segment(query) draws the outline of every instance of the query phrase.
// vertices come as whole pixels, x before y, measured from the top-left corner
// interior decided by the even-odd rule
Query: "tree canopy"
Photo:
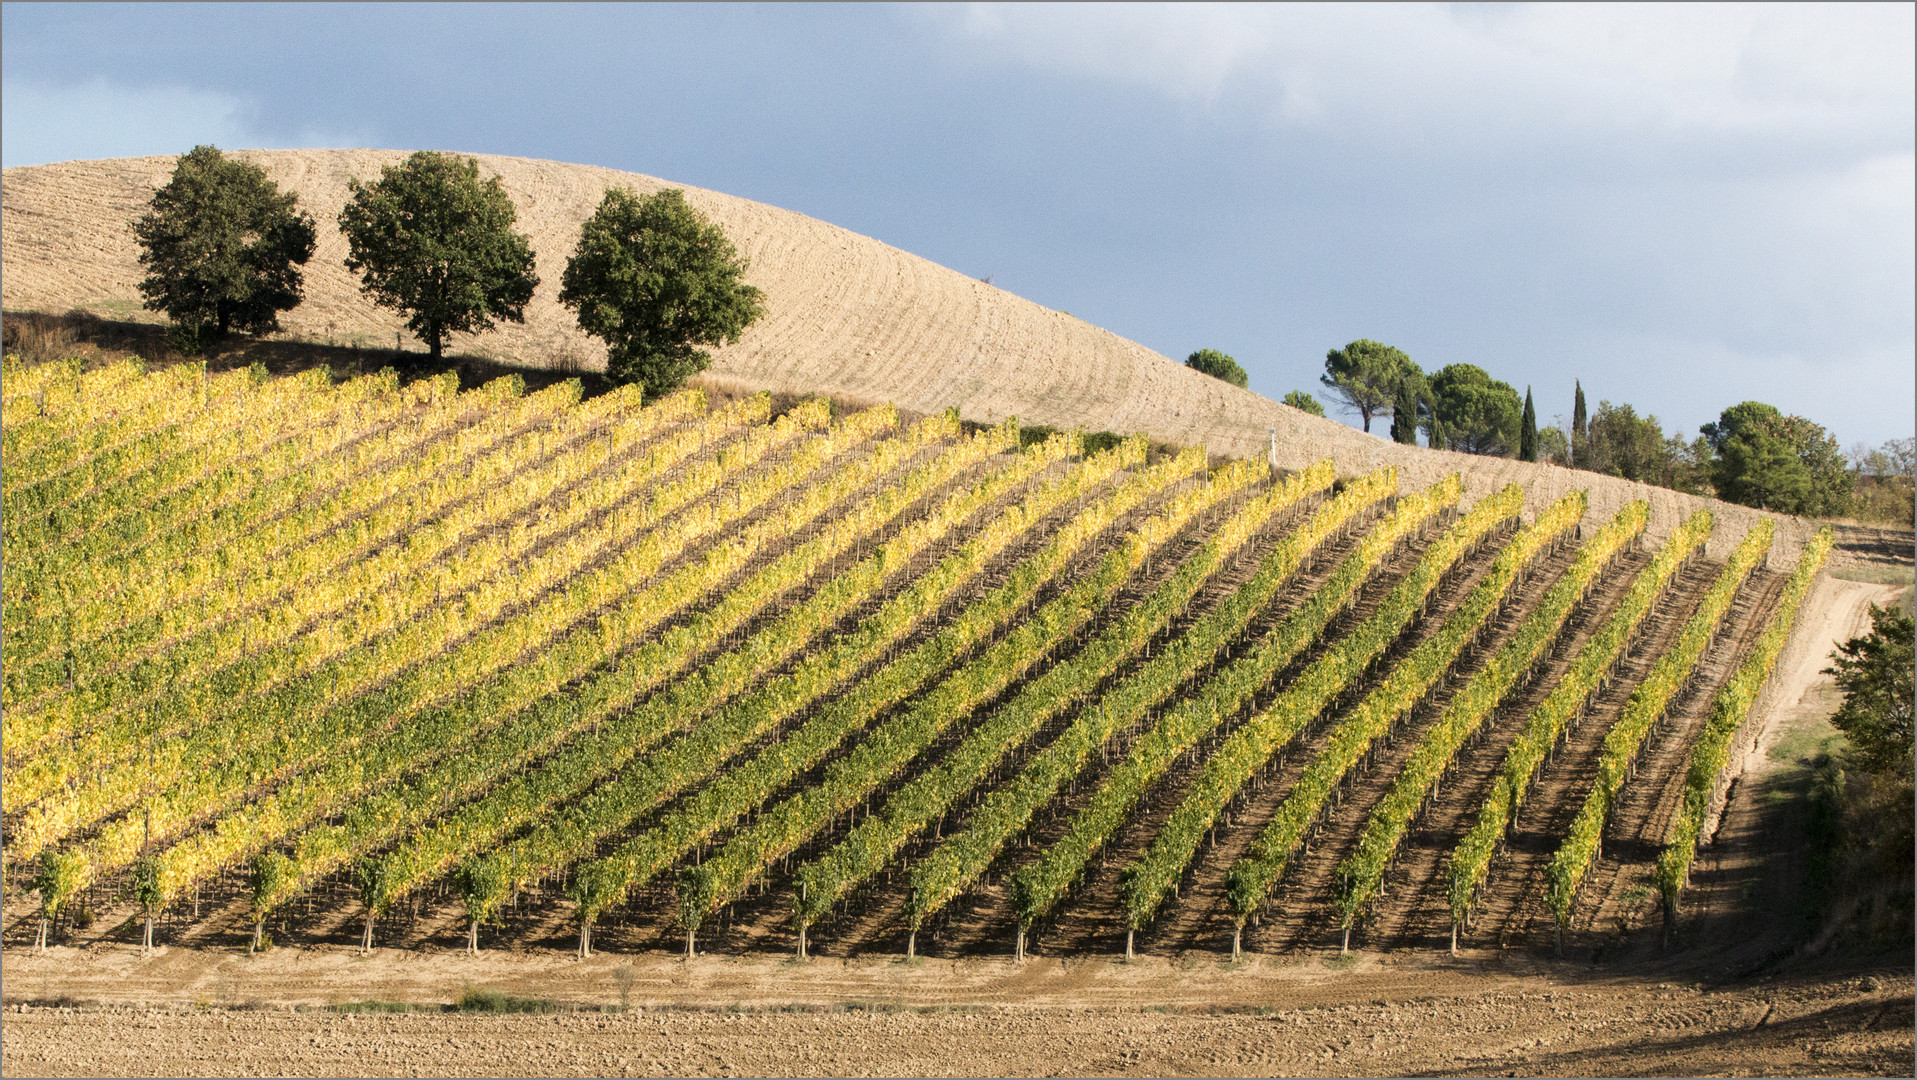
[[[1843,642],[1832,655],[1833,667],[1824,670],[1834,676],[1845,700],[1830,721],[1849,738],[1854,759],[1865,770],[1910,780],[1913,768],[1913,669],[1917,662],[1912,615],[1894,609],[1871,606],[1872,633]]]
[[[1325,363],[1326,373],[1319,378],[1335,401],[1362,418],[1364,430],[1369,432],[1372,419],[1392,412],[1404,380],[1419,376],[1419,369],[1404,352],[1394,347],[1366,339],[1350,342],[1344,349],[1329,350]]]
[[[441,357],[449,332],[478,333],[492,329],[498,319],[523,323],[525,309],[539,281],[528,236],[513,231],[517,212],[498,175],[482,182],[476,159],[421,150],[400,165],[384,167],[380,179],[369,184],[349,180],[352,196],[340,214],[338,225],[350,244],[346,267],[362,274],[362,290],[379,305],[408,315],[407,328],[427,344],[435,360]]]
[[[1718,421],[1699,428],[1712,453],[1711,478],[1720,499],[1787,513],[1821,516],[1841,514],[1850,509],[1854,480],[1834,438],[1819,425],[1799,416],[1786,416],[1771,405],[1750,400],[1722,411]]]
[[[1519,449],[1522,404],[1514,388],[1474,365],[1460,363],[1449,365],[1430,376],[1429,381],[1435,414],[1446,446],[1451,449],[1483,455],[1510,456]]]
[[[147,212],[132,225],[141,250],[139,260],[150,271],[139,287],[147,309],[164,312],[190,341],[235,330],[257,334],[278,331],[277,313],[296,307],[302,299],[303,267],[313,254],[317,235],[312,217],[298,208],[297,195],[282,192],[259,166],[226,157],[215,146],[201,145],[179,158],[169,181],[154,193]]]
[[[1248,388],[1248,375],[1233,357],[1214,349],[1204,348],[1190,354],[1186,362],[1186,366],[1240,388]]]
[[[709,354],[699,347],[736,342],[745,329],[764,313],[762,291],[742,281],[748,266],[719,225],[710,222],[685,200],[682,190],[668,189],[643,197],[623,189],[609,189],[587,223],[563,275],[560,301],[576,312],[580,328],[608,343],[608,375],[617,381],[641,383],[650,395],[670,390],[710,364]]]
[[[1706,445],[1691,446],[1674,436],[1666,436],[1656,415],[1639,416],[1631,405],[1601,400],[1596,414],[1588,419],[1585,437],[1576,444],[1576,467],[1695,494],[1708,494],[1704,464],[1710,453]]]
[[[1315,416],[1325,417],[1324,407],[1310,393],[1300,390],[1292,390],[1285,395],[1282,403]]]

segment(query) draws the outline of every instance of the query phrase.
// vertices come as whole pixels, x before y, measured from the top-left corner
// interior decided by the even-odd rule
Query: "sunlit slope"
[[[1589,526],[1638,497],[1651,501],[1650,535],[1665,536],[1692,510],[1712,504],[1741,530],[1761,515],[1643,486],[1542,466],[1403,448],[1214,380],[1124,338],[872,239],[794,212],[711,191],[687,187],[688,199],[724,226],[751,261],[750,280],[767,293],[767,316],[736,345],[718,351],[713,374],[753,387],[823,393],[892,403],[923,412],[956,406],[966,419],[995,422],[1013,414],[1027,422],[1131,432],[1238,456],[1264,457],[1275,428],[1277,464],[1295,469],[1327,455],[1352,472],[1394,463],[1410,483],[1427,484],[1456,471],[1475,492],[1522,484],[1529,513],[1540,510],[1575,484],[1590,491]],[[59,312],[78,307],[140,319],[137,250],[128,225],[172,168],[173,157],[157,156],[6,169],[0,216],[5,308]],[[454,350],[544,366],[602,366],[603,348],[579,332],[557,300],[560,276],[581,224],[610,185],[646,192],[673,185],[657,178],[591,166],[478,154],[483,170],[501,175],[538,253],[541,284],[522,324],[452,341]],[[398,150],[285,150],[242,153],[300,199],[321,225],[318,253],[308,268],[307,302],[282,320],[289,332],[344,344],[391,345],[402,320],[367,303],[342,264],[346,245],[332,224],[348,195],[348,178],[369,178],[406,156]],[[1781,549],[1794,550],[1808,532],[1788,522],[1778,535]]]
[[[1829,547],[1827,531],[1780,574],[1768,522],[1743,532],[1728,563],[1700,557],[1714,515],[1697,513],[1660,545],[1644,540],[1650,507],[1633,501],[1591,528],[1580,489],[1527,516],[1521,487],[1469,494],[1457,475],[1414,489],[1389,468],[1344,476],[1329,458],[1303,470],[1058,432],[759,394],[717,404],[699,387],[647,400],[631,385],[584,399],[577,379],[529,393],[517,373],[465,391],[452,371],[403,383],[392,370],[336,382],[325,372],[8,360],[0,370],[0,821],[8,903],[35,907],[6,932],[36,945],[143,911],[206,943],[241,929],[330,941],[350,915],[365,946],[447,936],[538,944],[556,917],[589,955],[597,933],[621,949],[655,948],[660,936],[734,949],[818,938],[835,950],[1012,948],[1078,956],[1124,945],[1307,950],[1331,931],[1374,948],[1426,948],[1447,933],[1473,948],[1542,930],[1606,934],[1652,870],[1667,905],[1680,902],[1740,734]]]

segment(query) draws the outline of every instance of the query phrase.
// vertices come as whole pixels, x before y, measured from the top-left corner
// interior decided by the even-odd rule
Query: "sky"
[[[1326,351],[1362,337],[1397,345],[1426,371],[1469,362],[1536,396],[1541,423],[1570,414],[1574,379],[1591,401],[1628,402],[1686,436],[1739,400],[1763,400],[1826,425],[1845,447],[1912,435],[1917,404],[1917,8],[1910,5],[1063,5],[811,6],[105,5],[0,4],[0,160],[7,166],[190,150],[348,146],[510,154],[626,169],[790,208],[889,243],[1180,358],[1204,346],[1234,355],[1265,395],[1318,387]]]

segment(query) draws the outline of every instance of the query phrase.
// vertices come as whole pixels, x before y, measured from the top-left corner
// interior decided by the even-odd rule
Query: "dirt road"
[[[338,1075],[709,1075],[1552,1074],[1909,1074],[1913,1062],[1910,972],[1816,976],[1719,986],[1689,978],[1551,965],[1509,953],[1504,963],[1456,964],[1433,957],[1359,957],[1347,966],[1315,955],[1226,965],[1114,960],[857,962],[597,957],[585,963],[556,957],[272,952],[257,957],[170,949],[146,960],[125,949],[86,955],[56,948],[46,957],[8,955],[3,1067],[9,1075]],[[314,1007],[367,996],[443,1004],[470,982],[559,1002],[556,1015],[476,1015],[441,1011],[356,1015]],[[77,1007],[21,1002],[51,992],[94,1003]]]

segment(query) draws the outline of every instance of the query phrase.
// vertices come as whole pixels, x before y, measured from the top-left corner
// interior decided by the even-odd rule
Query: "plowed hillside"
[[[761,203],[688,186],[688,200],[723,226],[751,261],[750,281],[766,292],[768,313],[737,345],[717,351],[712,374],[749,387],[844,395],[929,411],[955,405],[968,420],[995,421],[1012,414],[1028,422],[1148,434],[1234,456],[1263,457],[1275,428],[1277,465],[1296,469],[1329,454],[1345,472],[1396,463],[1410,488],[1461,470],[1472,499],[1514,481],[1524,485],[1530,514],[1574,488],[1590,491],[1588,527],[1607,519],[1632,498],[1651,500],[1651,537],[1665,536],[1689,511],[1712,501],[1553,466],[1402,447],[1211,379],[1124,338],[849,230]],[[3,301],[6,310],[63,312],[77,307],[120,318],[140,317],[138,252],[129,225],[170,172],[174,158],[157,156],[12,168],[0,184],[0,262],[4,262]],[[591,166],[478,154],[483,171],[501,175],[538,254],[541,284],[522,324],[452,341],[453,350],[524,364],[603,366],[604,349],[578,331],[557,298],[561,273],[583,222],[609,186],[645,193],[674,185],[653,177]],[[402,320],[364,300],[342,262],[347,246],[333,224],[349,193],[348,178],[372,178],[404,152],[368,150],[288,150],[240,152],[299,197],[321,225],[318,251],[307,269],[307,301],[281,321],[292,335],[376,347],[400,330]],[[1717,503],[1721,523],[1710,551],[1719,558],[1759,513]],[[1810,533],[1804,522],[1781,520],[1776,551],[1790,556]]]

